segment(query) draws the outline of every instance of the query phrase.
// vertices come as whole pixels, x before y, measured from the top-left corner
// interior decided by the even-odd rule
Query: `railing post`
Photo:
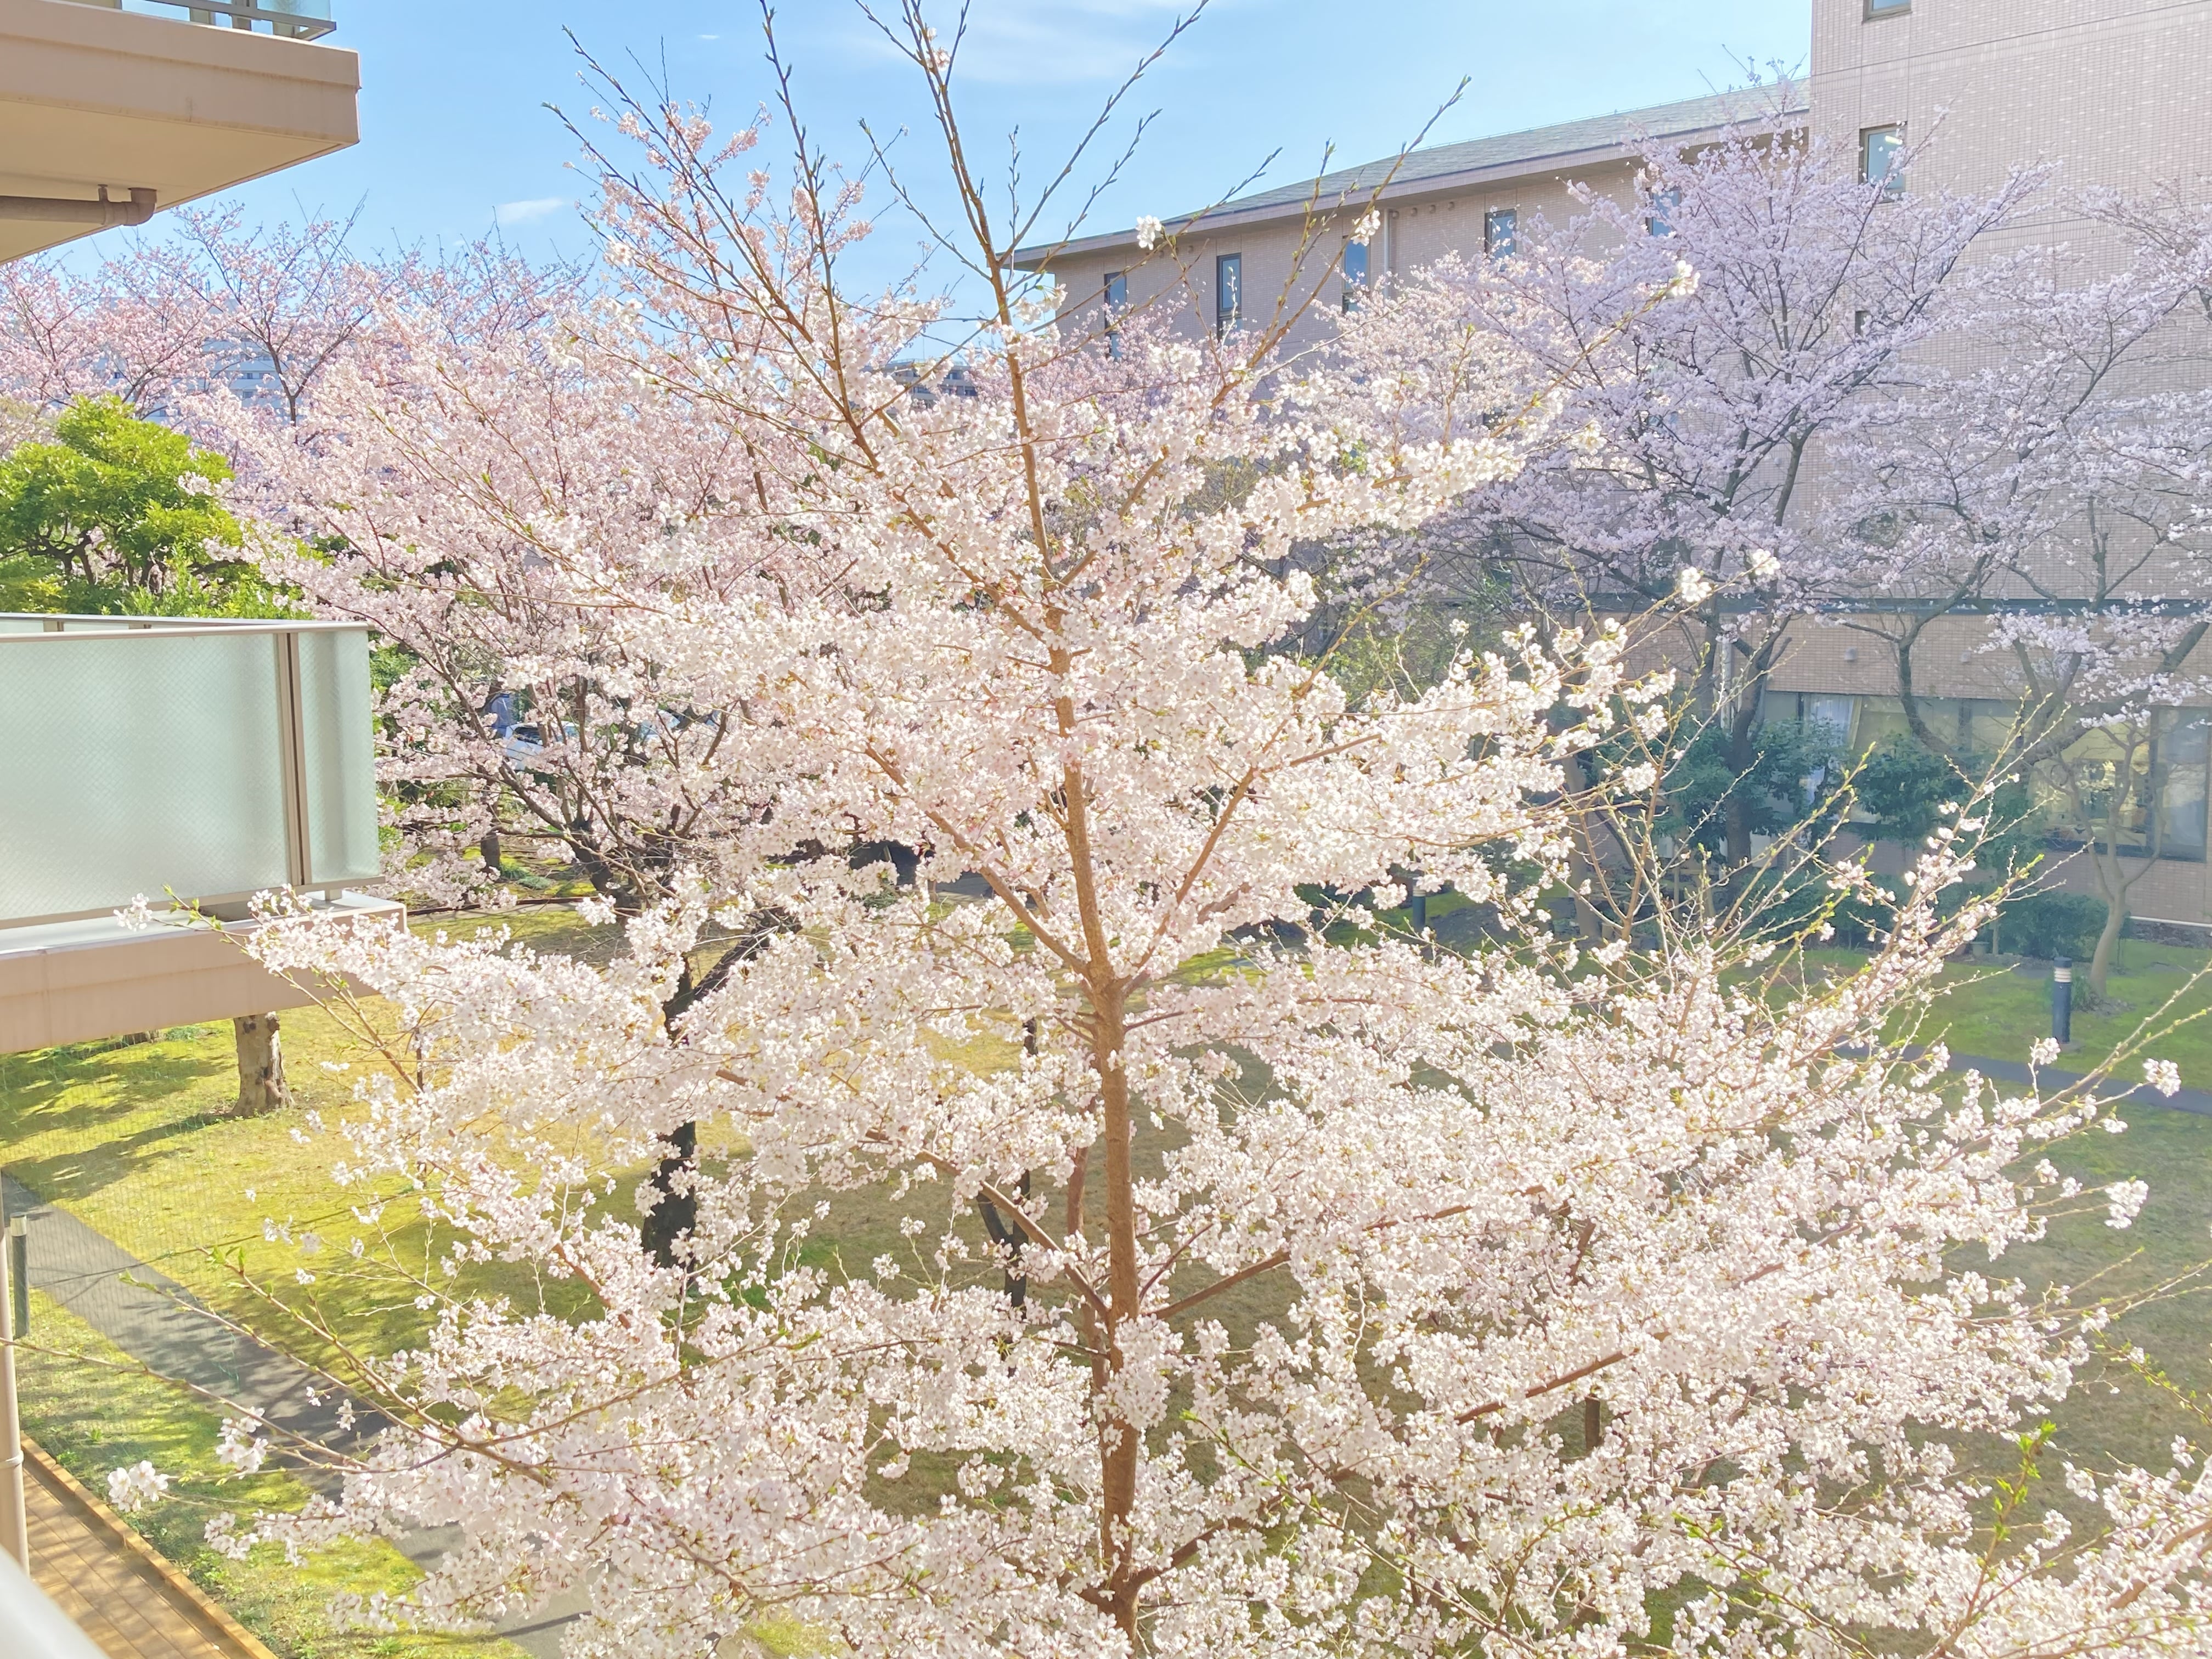
[[[289,629],[274,635],[276,654],[282,773],[289,885],[296,891],[308,884],[312,876],[309,795],[306,775],[304,706],[299,634]]]
[[[15,1361],[15,1341],[27,1333],[27,1237],[23,1217],[9,1218],[3,1272],[6,1279],[7,1340],[0,1346],[0,1547],[27,1572],[30,1568]]]

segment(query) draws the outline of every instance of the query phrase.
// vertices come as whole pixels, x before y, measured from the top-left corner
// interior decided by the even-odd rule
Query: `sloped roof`
[[[1540,163],[1599,152],[1632,150],[1641,141],[1678,137],[1737,124],[1763,127],[1801,118],[1807,112],[1802,92],[1793,88],[1788,104],[1778,108],[1771,91],[1753,88],[1712,94],[1516,132],[1439,145],[1328,173],[1322,176],[1231,199],[1196,216],[1195,222],[1269,216],[1269,210],[1298,210],[1312,200],[1326,205],[1370,195],[1389,180],[1388,195],[1411,193],[1425,182]],[[1133,240],[1133,230],[1079,239],[1060,252],[1115,246]],[[1051,249],[1021,249],[1012,258],[1018,264],[1044,255]],[[1192,221],[1187,214],[1169,222],[1178,226]]]

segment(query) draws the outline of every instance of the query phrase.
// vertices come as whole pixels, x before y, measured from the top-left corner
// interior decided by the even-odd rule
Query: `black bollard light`
[[[1408,908],[1411,927],[1416,936],[1425,933],[1427,927],[1427,895],[1416,893],[1409,899]]]
[[[2051,1037],[2063,1047],[2070,1046],[2070,1021],[2072,1001],[2072,976],[2070,958],[2061,957],[2054,959],[2051,985]]]

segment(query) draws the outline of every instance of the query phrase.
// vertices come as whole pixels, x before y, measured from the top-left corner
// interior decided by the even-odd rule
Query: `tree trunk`
[[[659,1196],[641,1226],[641,1243],[657,1264],[663,1267],[687,1266],[690,1259],[689,1240],[697,1224],[697,1200],[693,1175],[697,1156],[696,1122],[686,1121],[678,1125],[666,1138],[649,1183]],[[739,938],[703,975],[695,976],[687,960],[678,985],[662,1009],[664,1024],[672,1038],[678,1036],[680,1019],[702,999],[719,989],[737,966],[759,954],[775,931],[793,925],[787,914],[762,909],[750,915]]]
[[[2096,942],[2089,970],[2088,987],[2094,998],[2101,1000],[2106,997],[2108,977],[2114,950],[2128,916],[2124,896],[2115,897],[2108,896],[2106,899],[2106,915]]]
[[[237,1017],[233,1020],[240,1088],[234,1110],[240,1116],[258,1116],[290,1104],[283,1062],[278,1018],[275,1012]]]
[[[1128,1360],[1121,1346],[1121,1333],[1138,1317],[1141,1299],[1133,1156],[1133,1116],[1127,1076],[1121,1062],[1127,1025],[1126,988],[1109,980],[1090,987],[1092,1065],[1100,1085],[1109,1256],[1106,1358],[1109,1379],[1118,1380]],[[1138,1648],[1139,1583],[1137,1580],[1132,1528],[1141,1447],[1139,1428],[1109,1405],[1101,1413],[1102,1490],[1102,1546],[1106,1559],[1109,1611],[1133,1650]]]
[[[1728,761],[1731,781],[1723,813],[1726,838],[1726,867],[1731,890],[1752,857],[1751,835],[1745,798],[1745,781],[1757,757],[1756,736],[1757,696],[1745,694],[1730,712]]]
[[[496,878],[502,874],[502,851],[500,833],[495,828],[486,831],[481,839],[479,850],[482,861],[488,872]]]

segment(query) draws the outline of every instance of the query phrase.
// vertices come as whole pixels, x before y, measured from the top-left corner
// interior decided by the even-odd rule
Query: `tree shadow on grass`
[[[0,1127],[13,1139],[27,1133],[64,1132],[107,1121],[183,1094],[194,1085],[227,1072],[234,1063],[228,1053],[211,1054],[196,1043],[157,1042],[88,1053],[54,1050],[0,1059]],[[62,1107],[64,1097],[80,1090],[85,1097]]]
[[[144,1166],[167,1155],[167,1143],[202,1127],[216,1119],[197,1113],[145,1126],[133,1133],[42,1158],[7,1158],[6,1171],[47,1203],[66,1205],[77,1202],[139,1173]]]

